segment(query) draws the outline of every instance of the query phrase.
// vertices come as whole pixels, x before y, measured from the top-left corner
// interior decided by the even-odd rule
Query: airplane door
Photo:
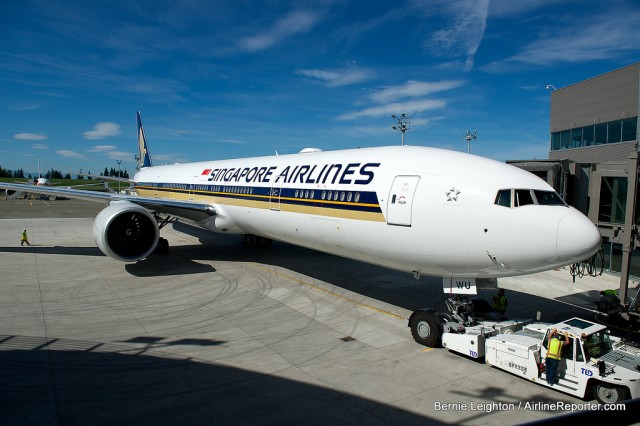
[[[280,183],[276,181],[276,182],[272,185],[270,193],[270,209],[279,211],[280,209],[280,203],[282,183]]]
[[[420,176],[396,176],[393,182],[387,202],[387,223],[391,225],[411,226],[412,222],[412,209],[415,193]]]
[[[192,182],[189,186],[189,200],[193,200],[195,199],[195,195],[196,187],[198,180],[200,176],[196,176],[193,176]]]

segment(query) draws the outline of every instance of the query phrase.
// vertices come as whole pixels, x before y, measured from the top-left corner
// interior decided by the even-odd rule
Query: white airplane
[[[120,261],[133,262],[149,256],[159,244],[166,248],[166,240],[160,238],[160,229],[166,222],[160,214],[180,217],[210,231],[242,235],[245,242],[262,245],[277,240],[411,273],[456,278],[492,278],[533,273],[575,263],[594,254],[601,244],[600,233],[590,220],[577,210],[565,204],[551,186],[531,173],[503,163],[465,153],[427,147],[395,146],[329,151],[306,149],[296,154],[153,166],[138,112],[137,118],[141,169],[133,178],[136,195],[117,194],[48,187],[36,188],[39,192],[110,203],[96,218],[93,228],[96,243],[103,253]],[[3,188],[16,189],[16,185],[0,184]]]
[[[50,187],[56,185],[63,185],[63,182],[52,183],[49,179],[43,177],[39,177],[35,179],[29,179],[25,182],[15,181],[15,183],[22,185],[21,190],[15,190],[5,189],[5,200],[17,200],[23,198],[29,198],[34,194],[44,194],[43,192],[31,189],[30,186],[36,186],[38,187],[43,186]],[[108,192],[110,189],[107,182],[100,182],[98,183],[90,183],[63,187],[65,188],[86,187],[99,185],[103,186]],[[49,194],[46,198],[52,201],[56,199],[57,194]]]
[[[5,189],[5,200],[16,200],[25,197],[30,196],[28,195],[34,192],[30,191],[20,190],[22,191],[16,191]],[[39,177],[35,179],[29,179],[25,182],[16,181],[17,184],[23,185],[24,190],[24,185],[37,186],[52,186],[52,183],[48,179]],[[48,198],[55,200],[55,195],[52,195]]]

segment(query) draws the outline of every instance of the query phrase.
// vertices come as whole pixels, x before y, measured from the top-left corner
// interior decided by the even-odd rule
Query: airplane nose
[[[568,262],[565,264],[575,263],[585,259],[591,256],[597,251],[601,244],[601,236],[596,226],[585,216],[577,210],[574,210],[561,219],[558,226],[556,245],[559,259]]]

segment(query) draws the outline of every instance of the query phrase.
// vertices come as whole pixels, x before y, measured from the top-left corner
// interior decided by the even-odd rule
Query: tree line
[[[34,179],[40,176],[34,176],[30,172],[27,176],[22,168],[14,170],[6,169],[0,166],[0,178],[17,178],[24,179],[22,178]],[[47,179],[72,179],[72,175],[70,172],[62,173],[61,171],[51,168],[41,176]],[[118,171],[118,169],[105,167],[104,171],[100,172],[99,176],[130,178],[128,171],[126,169]],[[93,176],[82,176],[83,172],[81,168],[76,178],[79,179],[85,179],[92,180]],[[90,175],[92,174],[89,170],[86,174]]]

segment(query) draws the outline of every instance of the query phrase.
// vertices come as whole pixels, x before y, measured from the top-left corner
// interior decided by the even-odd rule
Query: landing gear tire
[[[155,254],[164,254],[168,253],[169,249],[169,243],[167,239],[160,237],[154,251]]]
[[[412,335],[415,341],[420,344],[429,347],[438,347],[440,344],[440,334],[441,322],[436,311],[417,311],[412,316],[410,327]]]
[[[245,245],[251,247],[258,247],[262,248],[271,247],[273,240],[267,238],[254,235],[250,234],[243,234],[241,237],[241,242]]]
[[[597,383],[593,388],[593,394],[596,399],[602,404],[612,404],[617,403],[625,399],[625,393],[624,389],[605,383]]]

